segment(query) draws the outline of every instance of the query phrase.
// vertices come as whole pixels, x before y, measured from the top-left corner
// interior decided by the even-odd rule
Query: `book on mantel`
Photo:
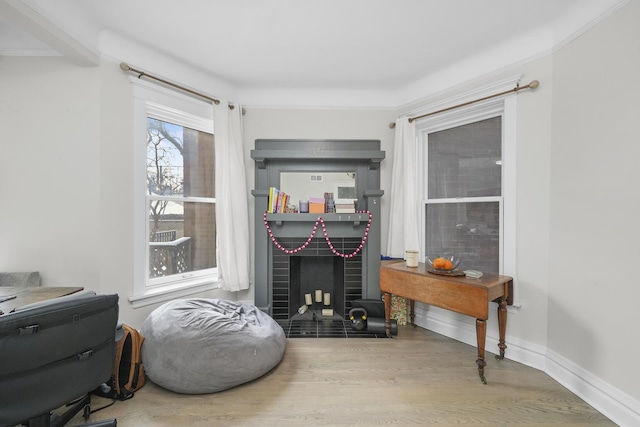
[[[267,213],[285,213],[287,205],[289,201],[289,195],[275,187],[270,187],[269,192],[268,200]]]
[[[335,213],[355,213],[355,201],[352,199],[335,199]]]
[[[276,212],[277,202],[279,192],[278,188],[274,187],[270,187],[269,190],[268,200],[267,213],[274,213]]]

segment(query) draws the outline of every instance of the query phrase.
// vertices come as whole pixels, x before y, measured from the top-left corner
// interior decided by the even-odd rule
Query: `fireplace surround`
[[[280,321],[293,318],[300,306],[305,304],[305,294],[317,289],[332,294],[331,308],[336,316],[344,318],[351,308],[351,301],[363,298],[380,298],[379,278],[380,256],[380,202],[383,192],[380,188],[379,166],[385,155],[378,140],[289,140],[257,139],[251,155],[255,162],[255,188],[252,192],[255,199],[255,305]],[[316,174],[340,172],[355,174],[355,185],[357,212],[348,214],[326,213],[319,214],[295,213],[265,214],[270,186],[286,192],[287,188],[281,188],[280,175],[284,172],[307,172]],[[319,225],[315,235],[304,249],[291,253],[286,251],[302,246],[311,236],[320,216],[326,228],[327,236],[339,256],[333,253]],[[281,250],[273,241],[274,239],[285,251]],[[323,195],[308,194],[309,198]],[[364,237],[365,242],[359,250]]]

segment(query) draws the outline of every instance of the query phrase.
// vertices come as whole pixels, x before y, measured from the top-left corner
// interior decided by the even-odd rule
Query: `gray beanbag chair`
[[[252,305],[217,299],[194,298],[171,301],[154,310],[145,321],[140,331],[145,338],[141,351],[144,368],[151,381],[167,389],[181,393],[197,394],[221,391],[255,379],[267,373],[281,361],[286,345],[286,337],[280,325],[267,314]]]

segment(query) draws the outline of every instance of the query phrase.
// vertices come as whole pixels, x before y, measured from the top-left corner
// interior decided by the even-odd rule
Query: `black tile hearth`
[[[283,327],[287,338],[386,338],[386,334],[380,334],[370,333],[366,331],[359,331],[352,329],[350,321],[332,318],[326,319],[321,318],[316,320],[281,320],[277,322]]]

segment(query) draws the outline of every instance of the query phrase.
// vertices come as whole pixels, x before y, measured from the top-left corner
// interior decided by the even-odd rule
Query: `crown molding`
[[[98,53],[83,44],[63,30],[42,14],[22,0],[0,0],[0,15],[1,15],[19,28],[47,45],[51,47],[52,51],[58,52],[63,56],[75,63],[82,66],[94,66],[100,63]],[[30,56],[35,56],[34,53],[39,51],[39,49],[31,51]],[[48,54],[45,56],[54,56]]]

